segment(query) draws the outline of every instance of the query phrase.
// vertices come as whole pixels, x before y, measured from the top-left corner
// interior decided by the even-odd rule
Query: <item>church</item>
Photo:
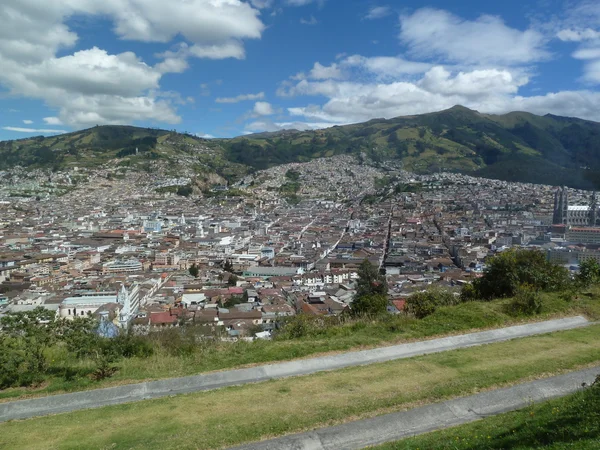
[[[569,205],[569,197],[567,187],[561,187],[556,190],[554,198],[554,203],[553,224],[559,224],[570,226],[589,226],[593,227],[599,225],[599,208],[595,191],[591,196],[589,205]]]

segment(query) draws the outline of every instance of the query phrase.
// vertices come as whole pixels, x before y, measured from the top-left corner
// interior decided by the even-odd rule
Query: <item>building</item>
[[[569,205],[569,198],[567,188],[563,187],[555,191],[554,202],[553,224],[556,225],[560,224],[578,226],[596,226],[598,223],[598,204],[595,191],[590,200],[590,205]]]
[[[86,293],[86,295],[65,298],[58,307],[58,318],[74,319],[76,317],[85,317],[93,314],[102,307],[109,304],[116,304],[119,327],[126,328],[131,320],[135,317],[139,309],[140,303],[140,298],[139,285],[135,283],[128,288],[123,284],[118,293]]]
[[[105,274],[128,273],[132,273],[139,272],[143,271],[143,266],[141,262],[134,258],[124,260],[117,260],[109,262],[103,264],[102,272]]]
[[[251,267],[242,273],[244,277],[250,277],[265,278],[287,276],[291,277],[298,274],[300,274],[304,271],[300,268],[290,267]]]
[[[600,228],[569,227],[566,233],[566,241],[571,243],[588,244],[600,244]]]

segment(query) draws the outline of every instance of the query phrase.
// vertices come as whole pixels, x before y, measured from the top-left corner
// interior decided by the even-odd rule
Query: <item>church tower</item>
[[[598,215],[598,205],[596,192],[595,191],[592,195],[590,204],[589,219],[589,226],[593,227],[597,225]]]
[[[561,224],[568,225],[569,221],[568,214],[568,193],[567,188],[563,186],[562,188],[558,188],[555,193],[554,201],[554,205],[553,224]]]

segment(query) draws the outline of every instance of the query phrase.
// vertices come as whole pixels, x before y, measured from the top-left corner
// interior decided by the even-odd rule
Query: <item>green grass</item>
[[[50,359],[50,375],[46,383],[37,388],[16,388],[0,391],[0,401],[65,392],[96,388],[163,378],[176,377],[276,361],[282,361],[356,349],[362,349],[484,329],[502,327],[534,320],[538,321],[569,315],[584,314],[595,320],[600,318],[599,290],[595,289],[571,302],[562,300],[558,294],[543,294],[544,309],[539,316],[516,318],[506,314],[504,309],[509,300],[465,303],[457,306],[440,308],[432,315],[420,320],[400,315],[377,320],[349,320],[337,325],[330,325],[325,322],[320,327],[316,322],[300,338],[266,341],[225,343],[211,342],[196,347],[192,353],[182,356],[157,345],[155,354],[147,358],[127,358],[118,363],[119,370],[112,378],[98,382],[91,381],[89,375],[94,369],[92,361],[86,360],[75,361],[60,349],[53,349]]]
[[[102,448],[127,449],[201,449],[218,448],[387,413],[460,396],[470,395],[482,390],[504,386],[597,364],[600,360],[599,324],[590,327],[402,360],[217,390],[21,421],[0,424],[0,448],[21,449],[98,449]]]
[[[379,450],[410,450],[429,449],[452,450],[502,450],[511,449],[528,450],[541,449],[552,450],[585,449],[589,450],[600,449],[600,385],[595,385],[584,390],[563,398],[539,404],[532,405],[525,409],[485,419],[477,422],[372,448]]]

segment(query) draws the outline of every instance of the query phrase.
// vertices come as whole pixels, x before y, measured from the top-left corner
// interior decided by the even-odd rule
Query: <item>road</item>
[[[507,388],[490,391],[466,397],[404,411],[329,427],[236,447],[231,450],[353,450],[395,441],[417,435],[475,421],[486,417],[524,408],[534,402],[541,402],[573,393],[581,389],[582,383],[591,384],[600,372],[600,366],[567,374],[534,381]]]
[[[401,359],[497,342],[591,325],[583,316],[567,318],[491,330],[372,349],[291,361],[240,369],[112,387],[10,402],[0,403],[0,422],[99,407],[194,392],[218,389],[223,387],[265,381],[272,379],[311,374],[324,371]]]

